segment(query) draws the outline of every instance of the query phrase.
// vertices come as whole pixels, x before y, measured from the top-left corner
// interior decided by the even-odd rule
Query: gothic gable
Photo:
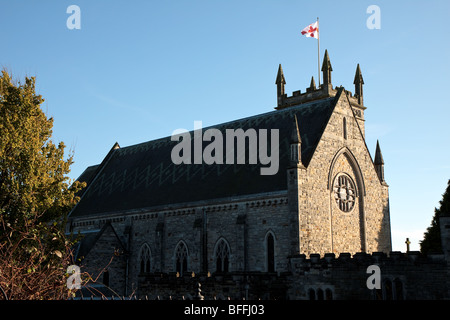
[[[355,252],[390,251],[390,223],[387,185],[383,184],[379,179],[371,156],[365,142],[364,133],[360,124],[361,120],[356,116],[345,90],[341,88],[336,95],[336,104],[307,169],[308,181],[303,187],[307,194],[309,205],[306,211],[310,214],[301,214],[302,229],[309,231],[304,238],[302,252],[319,252],[323,250],[330,252]]]

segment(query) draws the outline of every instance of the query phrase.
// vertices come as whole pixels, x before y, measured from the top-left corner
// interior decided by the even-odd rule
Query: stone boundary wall
[[[372,254],[358,253],[352,256],[348,253],[342,253],[337,257],[333,254],[326,254],[322,257],[318,254],[311,254],[309,258],[302,254],[289,257],[289,271],[276,273],[254,272],[234,272],[226,274],[187,274],[180,276],[175,273],[157,273],[139,274],[137,296],[152,299],[190,299],[194,297],[197,283],[201,283],[201,292],[206,300],[223,299],[240,300],[244,299],[255,300],[308,300],[312,299],[351,300],[433,300],[450,299],[448,284],[448,264],[443,254],[425,256],[417,252],[392,252],[388,255],[379,251]],[[368,289],[367,280],[373,274],[366,269],[373,264],[380,268],[381,289]]]

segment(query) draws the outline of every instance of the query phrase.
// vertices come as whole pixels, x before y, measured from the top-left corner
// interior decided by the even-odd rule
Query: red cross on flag
[[[301,31],[301,34],[307,36],[305,37],[310,37],[318,39],[319,37],[319,28],[318,21],[314,22],[316,23],[311,24],[305,28]]]

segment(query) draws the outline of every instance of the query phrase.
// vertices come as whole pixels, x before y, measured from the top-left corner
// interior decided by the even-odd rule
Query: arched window
[[[319,288],[317,291],[317,300],[324,300],[324,294],[323,290]]]
[[[328,288],[327,288],[325,292],[325,299],[328,300],[332,300],[333,298],[332,290]]]
[[[395,299],[398,300],[403,300],[403,287],[402,283],[400,279],[396,278],[394,281],[395,293]]]
[[[266,246],[267,272],[275,272],[275,261],[274,252],[275,242],[273,234],[269,232],[266,237]]]
[[[177,272],[181,275],[183,275],[183,272],[186,272],[188,268],[188,252],[186,244],[182,241],[180,241],[177,246],[175,250],[175,264],[176,272]]]
[[[388,279],[387,278],[384,282],[385,296],[385,300],[391,300],[393,299],[392,290],[392,282]]]
[[[216,268],[216,272],[220,272],[227,273],[229,270],[230,249],[226,240],[222,238],[217,242],[215,252]]]
[[[392,281],[389,279],[384,279],[381,286],[381,289],[377,289],[375,290],[374,299],[379,300],[403,300],[404,298],[403,285],[402,281],[398,278],[396,278]]]
[[[151,254],[149,246],[147,244],[143,244],[140,250],[139,256],[140,266],[140,273],[149,272],[150,272],[151,260]]]
[[[308,292],[309,300],[316,300],[315,291],[314,289],[310,288]]]

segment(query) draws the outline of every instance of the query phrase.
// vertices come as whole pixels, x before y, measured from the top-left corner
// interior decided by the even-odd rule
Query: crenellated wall
[[[225,274],[186,274],[182,276],[172,273],[151,273],[139,275],[139,289],[135,292],[138,297],[147,297],[151,299],[193,299],[196,283],[201,283],[202,294],[206,300],[221,299],[228,299],[299,300],[418,300],[431,300],[450,299],[447,282],[449,277],[447,262],[442,254],[424,256],[417,252],[402,253],[398,252],[392,252],[388,255],[379,251],[372,254],[358,253],[352,256],[348,253],[342,253],[337,257],[333,254],[326,254],[321,258],[319,254],[311,254],[309,259],[304,255],[290,256],[289,271],[280,273],[236,272]],[[372,276],[372,272],[368,272],[368,266],[379,266],[381,289],[369,289],[367,285],[368,278]]]
[[[311,289],[314,290],[316,300],[319,289],[323,291],[330,290],[334,299],[357,299],[368,300],[373,299],[396,300],[437,299],[449,299],[447,284],[448,275],[447,268],[447,262],[442,254],[425,256],[417,252],[402,253],[398,252],[390,252],[389,256],[385,253],[376,252],[369,254],[360,252],[352,256],[348,253],[342,253],[337,257],[333,254],[326,254],[321,259],[319,254],[311,254],[308,260],[303,254],[290,258],[290,265],[292,274],[288,277],[291,283],[287,292],[287,299],[310,299]],[[379,267],[379,273],[381,285],[380,289],[368,289],[367,280],[374,274],[367,268],[374,265]]]

